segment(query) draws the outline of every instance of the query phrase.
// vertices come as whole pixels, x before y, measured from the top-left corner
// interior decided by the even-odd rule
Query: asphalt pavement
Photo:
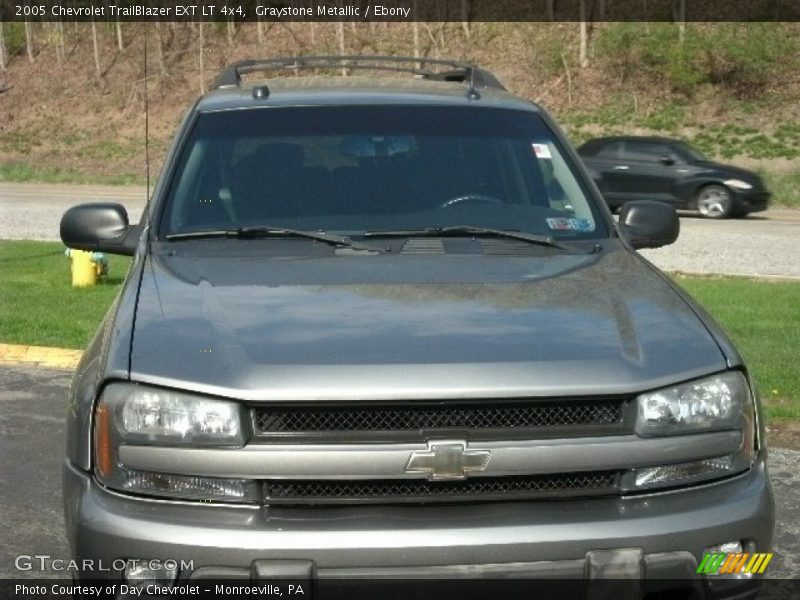
[[[55,558],[70,558],[65,538],[61,500],[61,468],[64,452],[65,400],[71,376],[70,371],[54,371],[28,367],[14,367],[0,366],[0,521],[2,528],[0,535],[0,578],[57,576],[56,573],[27,573],[15,571],[14,558],[20,555],[49,555]]]
[[[63,457],[65,403],[71,374],[67,371],[56,371],[20,366],[0,366],[0,521],[3,525],[0,544],[0,578],[58,576],[58,573],[20,573],[14,569],[14,557],[21,555],[47,554],[52,558],[69,559],[69,552],[65,541],[61,503],[61,470]],[[771,577],[800,577],[800,474],[795,467],[800,461],[800,452],[782,449],[771,449],[769,463],[776,502],[777,515],[775,556],[768,569]]]
[[[800,279],[800,210],[786,209],[772,209],[746,218],[719,221],[704,219],[690,213],[681,213],[681,235],[675,244],[661,249],[642,251],[644,255],[661,269],[689,273],[758,276]],[[58,228],[61,216],[66,209],[78,203],[108,201],[122,203],[128,211],[131,224],[137,222],[146,203],[146,191],[143,187],[87,186],[0,183],[0,239],[59,240]]]
[[[711,220],[686,212],[681,212],[681,232],[675,244],[658,249],[645,250],[641,253],[662,270],[702,274],[713,274],[784,278],[800,280],[800,209],[772,209],[761,213],[755,213],[743,219]]]
[[[89,202],[118,202],[127,208],[130,223],[137,223],[146,204],[147,195],[144,187],[36,184],[20,183],[0,183],[0,239],[59,240],[59,225],[62,214],[69,208],[77,204]]]

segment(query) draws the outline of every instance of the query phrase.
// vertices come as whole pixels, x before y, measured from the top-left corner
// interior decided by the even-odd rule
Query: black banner
[[[77,582],[70,579],[0,579],[0,598],[22,600],[62,600],[94,598],[139,598],[181,600],[251,600],[257,598],[264,600],[403,600],[415,599],[502,600],[567,600],[571,598],[585,600],[624,600],[648,597],[670,599],[702,600],[706,598],[753,597],[760,590],[759,598],[765,600],[788,600],[800,597],[800,580],[765,579],[761,580],[703,579],[699,577],[695,579],[644,580],[632,579],[607,580],[569,579],[482,579],[454,578],[394,580],[358,579],[277,580],[257,581],[246,579],[180,580],[172,584],[151,582],[136,585],[117,580],[92,580]]]
[[[71,21],[88,22],[114,21],[125,22],[170,21],[304,22],[462,22],[609,21],[624,22],[692,21],[703,22],[792,21],[800,20],[800,2],[793,0],[637,0],[207,0],[0,0],[0,21],[11,22]]]

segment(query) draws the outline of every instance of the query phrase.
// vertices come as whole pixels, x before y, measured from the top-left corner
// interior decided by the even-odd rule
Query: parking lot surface
[[[63,457],[65,401],[71,374],[67,371],[55,371],[28,367],[0,365],[0,523],[4,524],[0,547],[0,578],[58,576],[56,572],[20,572],[14,569],[14,557],[21,555],[47,554],[52,558],[69,559],[69,554],[64,535],[61,501],[61,466]],[[771,449],[769,462],[776,501],[776,531],[775,556],[769,567],[770,577],[800,577],[800,452],[786,449]]]

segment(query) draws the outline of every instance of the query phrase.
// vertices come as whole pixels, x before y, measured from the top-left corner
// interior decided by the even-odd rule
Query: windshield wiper
[[[353,241],[349,237],[315,231],[298,230],[280,227],[267,226],[244,227],[235,229],[207,230],[171,234],[166,236],[166,240],[183,240],[222,237],[241,239],[276,238],[302,238],[321,242],[336,246],[345,246],[356,250],[379,251],[383,249]]]
[[[533,234],[510,230],[504,230],[464,225],[466,226],[453,226],[412,230],[367,231],[362,236],[366,238],[375,237],[404,237],[413,236],[440,237],[466,235],[480,237],[498,237],[519,240],[534,244],[556,248],[567,251],[571,251],[570,247],[548,236]]]

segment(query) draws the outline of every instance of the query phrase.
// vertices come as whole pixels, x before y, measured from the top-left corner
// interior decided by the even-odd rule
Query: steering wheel
[[[474,203],[497,204],[502,204],[503,201],[493,196],[477,193],[467,193],[448,200],[442,203],[438,208],[447,208],[466,202]]]

